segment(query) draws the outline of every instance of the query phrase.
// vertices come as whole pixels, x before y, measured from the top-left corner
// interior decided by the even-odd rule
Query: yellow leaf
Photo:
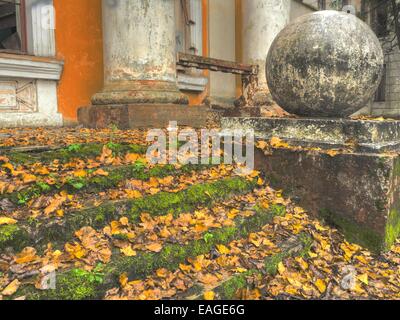
[[[16,257],[15,262],[18,264],[23,264],[31,262],[37,259],[38,258],[36,255],[36,251],[35,249],[31,247],[26,247],[28,248],[24,248],[21,253],[17,254]]]
[[[278,266],[278,271],[280,275],[283,275],[285,273],[286,269],[282,262],[279,262],[277,268]]]
[[[82,258],[86,255],[86,250],[80,245],[76,243],[75,245],[67,243],[65,246],[65,249],[72,257],[73,258],[81,259]]]
[[[87,172],[84,170],[78,170],[73,173],[74,176],[79,178],[83,178],[87,176]]]
[[[204,293],[204,300],[214,300],[215,296],[215,293],[212,291],[208,291]]]
[[[268,146],[268,144],[264,141],[257,141],[256,146],[258,149],[262,149],[263,150],[267,148]]]
[[[162,249],[162,245],[159,243],[153,243],[148,245],[147,244],[146,249],[153,252],[157,252],[157,253],[161,251]]]
[[[258,178],[257,183],[257,185],[262,186],[264,184],[264,180],[262,178]]]
[[[123,218],[120,218],[119,222],[122,224],[120,225],[127,226],[129,225],[129,219],[126,217],[121,217]]]
[[[209,274],[203,275],[204,274],[199,274],[198,278],[200,282],[206,285],[212,285],[218,282],[218,278],[214,275],[207,273]]]
[[[368,285],[369,281],[368,280],[368,274],[363,274],[358,276],[357,275],[357,279],[361,282],[366,285]]]
[[[326,153],[332,157],[336,156],[339,152],[336,150],[331,150],[333,149],[329,150],[326,152]]]
[[[289,146],[290,145],[286,143],[281,140],[280,138],[276,137],[272,137],[270,141],[270,145],[275,148],[288,148]]]
[[[160,268],[162,269],[158,269],[156,272],[157,276],[161,278],[166,278],[166,277],[168,274],[168,270],[164,268]]]
[[[190,265],[180,264],[179,266],[182,271],[187,272],[191,271],[192,270],[192,266]]]
[[[123,273],[119,278],[119,281],[122,288],[126,287],[128,283],[129,279],[128,281],[128,277],[127,273]]]
[[[223,255],[231,253],[230,252],[230,251],[226,246],[222,245],[217,245],[217,249],[219,253]]]
[[[320,279],[319,279],[313,283],[315,284],[315,285],[320,292],[320,293],[324,293],[326,290],[326,285],[324,281]]]
[[[40,167],[36,169],[35,168],[35,173],[37,174],[44,175],[48,175],[50,173],[48,169],[45,167]]]
[[[14,294],[18,289],[20,285],[20,281],[17,279],[16,279],[10,283],[2,292],[2,295],[6,296],[10,296]]]
[[[65,196],[56,196],[56,197],[52,199],[49,205],[45,208],[44,212],[47,216],[48,215],[56,211],[67,199],[67,197]]]
[[[30,183],[36,181],[36,179],[37,179],[35,175],[29,174],[24,174],[23,177],[23,182],[26,183]]]
[[[12,174],[14,171],[14,166],[10,163],[6,163],[2,165],[3,167],[9,169]]]
[[[64,215],[64,210],[60,209],[56,211],[57,216],[59,217],[63,217]]]
[[[302,257],[297,257],[295,260],[298,262],[302,270],[304,270],[304,271],[308,269],[309,266],[307,262],[305,261],[304,260]]]
[[[124,255],[128,257],[132,257],[137,255],[136,251],[132,249],[133,248],[129,245],[124,248],[119,250],[124,254]]]
[[[129,163],[133,163],[137,161],[140,157],[140,155],[139,154],[129,153],[125,155],[125,161]]]
[[[17,223],[17,220],[11,218],[0,216],[0,225],[12,225]]]
[[[108,176],[109,174],[110,173],[102,169],[100,169],[96,170],[93,174],[93,175],[102,176]]]
[[[128,198],[133,199],[137,199],[142,197],[142,194],[137,190],[125,189],[125,193],[127,194]]]

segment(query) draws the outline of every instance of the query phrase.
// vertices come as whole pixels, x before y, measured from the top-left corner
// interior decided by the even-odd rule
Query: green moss
[[[16,225],[3,225],[5,226],[0,226],[0,243],[5,243],[9,241],[14,239],[15,235],[19,233],[19,227]]]
[[[248,277],[259,272],[255,270],[251,270],[241,274],[239,274],[234,276],[220,285],[215,289],[215,291],[218,295],[220,299],[225,300],[230,300],[235,299],[238,291],[247,287],[248,285],[247,281],[247,277]]]
[[[173,165],[156,166],[147,171],[145,166],[138,161],[138,162],[132,165],[118,167],[109,169],[108,172],[108,176],[98,176],[87,178],[80,178],[70,177],[64,185],[57,184],[51,185],[39,181],[34,185],[17,192],[0,196],[1,199],[6,197],[15,204],[24,205],[29,201],[42,195],[66,190],[70,194],[75,194],[84,191],[94,193],[103,191],[107,189],[117,187],[122,180],[129,179],[134,179],[146,181],[153,177],[160,177],[160,178],[172,175],[178,175],[194,171],[200,171],[211,166],[199,165],[186,165],[177,170]]]
[[[100,228],[114,220],[118,220],[121,216],[126,216],[130,218],[131,223],[136,223],[141,213],[146,212],[152,215],[164,215],[171,213],[176,216],[183,212],[187,212],[191,211],[199,206],[209,205],[217,201],[221,201],[233,195],[250,192],[255,186],[256,182],[239,177],[235,177],[209,183],[191,186],[184,190],[177,193],[170,193],[164,192],[138,199],[127,200],[114,202],[109,202],[96,207],[87,208],[66,214],[61,224],[48,224],[48,220],[37,220],[33,223],[20,224],[20,228],[24,230],[28,230],[32,237],[23,237],[17,241],[29,246],[33,237],[38,238],[37,244],[38,248],[51,242],[55,245],[70,240],[73,236],[75,231],[80,229],[85,226],[91,226],[94,228]]]
[[[268,275],[274,276],[277,274],[278,268],[279,263],[286,259],[290,257],[299,257],[297,256],[303,257],[307,255],[311,248],[313,241],[309,235],[305,233],[298,234],[298,243],[302,245],[301,250],[292,251],[292,248],[285,248],[282,252],[278,253],[266,258],[264,262],[264,268]]]
[[[28,238],[29,238],[26,232],[21,228],[17,225],[16,224],[14,225],[6,225],[0,226],[0,250],[2,250],[8,247],[12,247],[17,251],[22,249],[28,242]]]
[[[277,274],[278,268],[279,263],[281,262],[290,255],[288,252],[283,252],[276,254],[266,258],[264,262],[264,268],[265,270],[268,274],[273,276]]]
[[[254,215],[248,218],[239,218],[235,220],[235,226],[226,227],[207,232],[212,235],[207,241],[203,239],[194,240],[184,245],[180,244],[166,244],[159,253],[140,252],[136,257],[128,257],[120,256],[112,260],[109,264],[103,267],[101,282],[94,280],[93,273],[87,273],[83,278],[81,271],[78,278],[75,270],[57,274],[57,289],[50,292],[41,293],[33,288],[27,298],[35,297],[39,294],[42,299],[48,298],[55,299],[88,299],[99,298],[99,296],[117,284],[119,275],[127,271],[130,278],[136,278],[145,277],[160,268],[166,268],[172,271],[179,267],[179,263],[184,263],[187,258],[205,254],[211,250],[218,244],[227,244],[235,239],[247,236],[249,233],[254,232],[272,220],[274,216],[274,212],[268,212]]]
[[[356,243],[361,245],[369,249],[373,252],[378,253],[385,249],[384,239],[384,235],[381,235],[375,231],[368,228],[359,224],[348,219],[337,215],[333,213],[326,209],[320,209],[320,216],[326,220],[330,224],[336,227],[341,230],[348,241]]]
[[[11,162],[19,164],[26,164],[38,162],[45,163],[50,163],[57,159],[61,162],[68,162],[76,158],[93,158],[102,154],[103,144],[89,143],[91,144],[73,145],[67,146],[67,147],[50,151],[34,153],[12,152],[8,155],[7,155]],[[120,155],[129,152],[134,153],[145,154],[148,146],[110,143],[107,146],[116,154]]]
[[[389,250],[399,236],[400,234],[400,214],[398,210],[394,209],[393,208],[390,212],[387,222],[385,232],[385,250]]]

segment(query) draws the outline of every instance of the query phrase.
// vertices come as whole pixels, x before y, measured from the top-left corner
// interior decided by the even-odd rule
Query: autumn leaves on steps
[[[70,188],[68,176],[72,176],[69,171],[61,177],[51,178],[58,183],[49,184],[47,174],[43,172],[40,179],[28,179],[20,190],[12,190],[4,188],[2,198],[16,205],[17,211],[0,218],[0,248],[2,252],[17,253],[15,263],[9,270],[21,270],[38,259],[37,252],[46,256],[50,252],[49,247],[43,252],[46,245],[56,248],[64,249],[71,259],[84,257],[77,250],[77,244],[71,242],[75,235],[84,242],[91,237],[96,238],[97,230],[106,229],[111,224],[111,231],[115,226],[116,220],[134,229],[138,223],[143,224],[146,212],[148,219],[162,219],[166,217],[180,221],[197,208],[207,207],[240,194],[247,194],[263,181],[256,174],[242,177],[232,175],[233,167],[218,166],[151,166],[137,154],[127,153],[124,157],[135,158],[133,165],[117,166],[112,162],[104,161],[92,171],[87,169],[74,170],[72,174],[76,177],[78,171],[81,185],[77,188]],[[144,251],[137,254],[133,249],[121,248],[121,254],[113,255],[110,263],[107,258],[99,259],[106,263],[100,272],[107,274],[109,285],[114,284],[120,272],[130,271],[132,275],[146,275],[176,259],[172,266],[176,267],[188,257],[207,252],[218,242],[227,242],[259,226],[263,219],[270,219],[269,215],[259,215],[248,219],[238,219],[236,224],[230,219],[209,224],[215,217],[204,219],[204,225],[194,228],[194,240],[183,244],[171,235],[166,244],[147,244]],[[171,192],[164,192],[156,188],[150,188],[150,195],[144,196],[138,189],[133,197],[102,202],[90,207],[77,208],[64,211],[61,207],[64,201],[51,202],[44,210],[44,214],[33,217],[22,218],[36,198],[46,195],[68,198],[78,193],[81,199],[96,191],[119,187],[129,181],[134,188],[140,185],[139,190],[146,184],[172,184],[175,178],[192,183],[199,182],[191,186],[180,182],[183,186]],[[67,266],[65,271],[59,270],[58,290],[41,292],[36,290],[29,296],[33,298],[39,293],[44,296],[54,294],[55,298],[92,298],[93,294],[84,293],[78,288],[68,293],[68,297],[62,291],[63,278],[73,279],[78,276],[80,284],[84,283],[85,275],[91,281],[96,271],[93,267],[91,272],[72,270]],[[29,174],[20,166],[26,162],[22,157],[10,159],[3,157],[3,169],[10,179],[2,183],[12,183],[13,178]],[[136,241],[132,234],[115,234],[109,230],[109,237],[114,240],[118,248],[118,241]],[[95,296],[106,291],[101,290],[107,281],[102,282],[101,286],[96,285]],[[102,148],[101,158],[112,149],[107,146]],[[102,243],[107,247],[104,241],[95,241],[96,246]],[[56,159],[49,165],[59,164]],[[167,229],[163,236],[169,238]],[[20,285],[23,290],[31,287]],[[10,291],[6,290],[4,295],[9,296]],[[112,152],[117,158],[119,152]],[[103,165],[113,164],[114,168]],[[66,287],[73,288],[70,282]],[[57,214],[62,209],[62,215]],[[42,184],[47,184],[45,189]],[[23,197],[25,201],[19,201]]]

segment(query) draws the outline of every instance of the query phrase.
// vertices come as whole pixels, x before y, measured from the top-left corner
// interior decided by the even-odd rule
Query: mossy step
[[[11,152],[4,154],[9,159],[11,163],[18,164],[28,164],[40,162],[45,164],[50,163],[57,159],[62,163],[68,162],[76,158],[94,158],[101,155],[104,145],[106,145],[116,154],[122,154],[130,152],[140,154],[145,154],[148,147],[143,145],[129,144],[121,144],[111,143],[105,144],[91,143],[89,144],[80,144],[70,145],[64,148],[49,151],[33,153],[23,152]]]
[[[276,275],[279,263],[290,257],[304,257],[310,250],[312,243],[312,238],[306,233],[302,233],[289,239],[278,245],[281,249],[281,252],[272,255],[265,258],[264,265],[264,269],[252,269],[240,274],[234,274],[217,285],[212,290],[220,300],[231,300],[237,298],[237,292],[242,289],[249,287],[248,278],[252,276],[258,275],[262,276],[268,274],[272,276]],[[206,290],[202,285],[197,284],[187,292],[189,293],[183,295],[183,297],[189,300],[203,300]]]
[[[12,226],[12,230],[4,226],[0,226],[0,250],[11,246],[14,250],[18,251],[27,246],[33,246],[40,247],[50,242],[55,245],[60,242],[64,242],[69,240],[73,237],[74,232],[85,226],[91,226],[94,228],[101,228],[112,221],[117,220],[122,217],[128,217],[131,223],[136,223],[143,212],[149,213],[151,215],[164,215],[171,213],[176,216],[181,213],[185,212],[189,212],[200,206],[205,206],[228,198],[232,196],[250,192],[256,185],[256,179],[248,179],[244,177],[232,177],[212,182],[194,185],[186,189],[176,193],[161,192],[157,194],[138,199],[133,199],[120,201],[108,202],[97,207],[86,208],[81,210],[66,213],[63,219],[59,221],[53,218],[51,219],[32,220],[28,222]]]
[[[272,206],[266,211],[261,211],[257,210],[253,216],[246,218],[241,217],[236,219],[234,226],[211,230],[205,234],[202,239],[194,240],[186,244],[168,244],[158,253],[140,252],[136,257],[115,256],[109,264],[96,269],[94,273],[78,269],[70,270],[56,274],[56,290],[38,291],[32,287],[28,287],[16,293],[18,296],[23,295],[28,299],[46,299],[79,300],[98,299],[103,298],[106,292],[110,289],[118,285],[118,280],[120,275],[126,272],[129,279],[136,279],[148,276],[156,270],[160,268],[165,268],[172,271],[178,268],[180,263],[184,263],[187,258],[192,258],[209,252],[218,244],[227,244],[236,239],[247,237],[250,233],[255,232],[273,220],[274,216],[282,214],[283,210],[278,206]]]
[[[69,194],[75,194],[83,191],[92,193],[104,191],[104,190],[117,187],[120,182],[126,179],[135,179],[144,181],[148,180],[152,177],[157,177],[161,178],[173,175],[180,175],[196,171],[200,171],[212,167],[212,165],[185,165],[178,169],[171,165],[160,165],[147,169],[143,163],[139,161],[134,164],[106,169],[104,170],[108,172],[108,176],[97,176],[86,178],[77,178],[72,176],[66,179],[66,183],[62,184],[58,183],[50,185],[42,181],[37,182],[33,185],[19,191],[8,194],[1,195],[0,199],[6,198],[16,205],[23,205],[33,199],[37,198],[42,195],[54,193],[66,190]]]

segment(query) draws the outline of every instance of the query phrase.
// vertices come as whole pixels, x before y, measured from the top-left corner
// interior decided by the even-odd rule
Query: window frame
[[[26,8],[26,5],[25,0],[19,0],[19,5],[15,0],[16,11],[19,15],[19,19],[17,19],[17,25],[19,22],[19,26],[17,28],[19,27],[20,34],[21,48],[20,50],[4,49],[0,49],[0,53],[22,54],[25,55],[28,53],[27,32]],[[0,3],[9,3],[12,1],[0,1]]]

